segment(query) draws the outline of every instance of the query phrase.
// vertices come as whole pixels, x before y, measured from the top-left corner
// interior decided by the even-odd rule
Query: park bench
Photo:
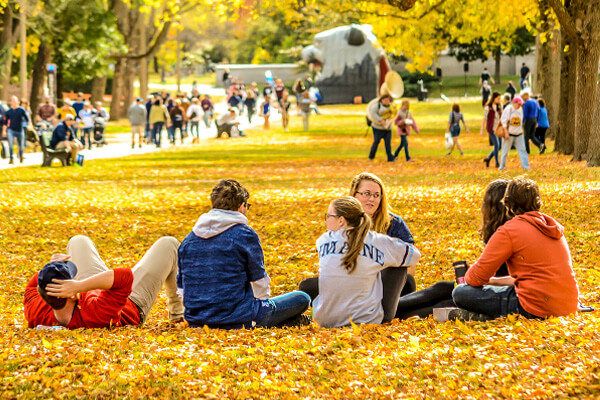
[[[66,149],[62,149],[56,150],[50,148],[50,143],[52,132],[42,131],[39,135],[39,140],[43,155],[43,160],[42,167],[47,166],[51,166],[53,160],[56,159],[60,160],[63,166],[71,165],[70,154]]]

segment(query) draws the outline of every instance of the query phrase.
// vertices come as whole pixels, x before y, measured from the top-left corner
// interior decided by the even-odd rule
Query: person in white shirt
[[[217,138],[220,138],[223,133],[226,133],[229,137],[236,136],[245,136],[243,132],[239,128],[240,122],[237,121],[237,114],[235,109],[230,107],[227,112],[220,116],[217,122]]]
[[[364,211],[359,201],[350,195],[332,201],[325,216],[327,231],[317,241],[317,249],[319,257],[319,296],[313,301],[313,318],[322,327],[341,327],[356,323],[379,324],[383,322],[384,312],[382,304],[383,288],[380,272],[385,268],[394,266],[403,268],[415,266],[419,261],[421,254],[414,246],[397,239],[370,230],[372,220]]]
[[[87,142],[88,149],[92,149],[92,133],[94,126],[94,118],[95,116],[93,108],[89,102],[85,102],[83,109],[79,113],[79,118],[83,126],[83,132],[81,137],[84,148]]]
[[[520,158],[522,169],[530,169],[525,143],[525,140],[523,136],[523,111],[522,106],[524,102],[522,98],[518,96],[515,96],[512,102],[512,104],[505,108],[502,114],[501,123],[504,128],[505,134],[502,144],[502,153],[500,163],[499,170],[504,170],[506,166],[508,154],[514,143]]]
[[[201,106],[200,106],[198,98],[194,97],[192,100],[192,104],[187,109],[186,115],[190,122],[190,134],[192,135],[193,139],[192,143],[197,143],[199,140],[199,123],[203,115],[203,111]]]

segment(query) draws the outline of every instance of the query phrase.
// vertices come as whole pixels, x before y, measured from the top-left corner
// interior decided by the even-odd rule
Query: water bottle
[[[67,328],[63,326],[52,326],[38,325],[37,327],[36,325],[36,330],[40,331],[43,330],[51,330],[55,331],[66,330]]]

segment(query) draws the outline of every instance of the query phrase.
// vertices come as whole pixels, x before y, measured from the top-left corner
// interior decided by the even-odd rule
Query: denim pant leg
[[[394,156],[391,149],[392,134],[390,130],[386,130],[384,135],[383,137],[387,158],[388,162],[394,161]]]
[[[524,169],[528,169],[530,168],[528,158],[528,154],[526,150],[525,141],[523,135],[519,135],[521,136],[516,137],[514,142],[515,146],[520,158],[522,168]]]
[[[504,316],[511,314],[518,314],[520,310],[518,299],[514,286],[497,286],[487,285],[480,287],[474,287],[467,284],[460,284],[453,290],[452,295],[455,304],[459,307],[471,311],[487,315],[493,318]]]
[[[15,131],[11,130],[13,129],[8,128],[7,131],[7,137],[9,148],[9,157],[11,161],[13,158],[14,145],[15,135]]]
[[[153,124],[153,129],[152,133],[153,137],[153,142],[159,147],[161,146],[161,142],[162,130],[163,122],[157,122]]]
[[[23,129],[19,131],[7,128],[7,136],[9,144],[9,151],[10,159],[14,158],[13,157],[13,153],[14,141],[17,141],[18,151],[19,157],[22,158],[23,156],[25,145],[25,137]]]
[[[489,156],[490,160],[493,156],[494,157],[496,164],[499,165],[499,160],[498,155],[500,148],[500,138],[499,138],[493,133],[488,133],[489,138],[494,148],[492,151]]]
[[[264,302],[267,309],[264,314],[261,320],[256,322],[256,327],[273,327],[291,318],[298,316],[308,309],[311,302],[310,296],[304,292],[298,291],[294,291],[267,300]]]
[[[510,136],[509,135],[509,139],[502,139],[502,149],[500,163],[499,169],[502,170],[506,168],[507,158],[515,138],[516,137]]]
[[[373,131],[373,142],[370,151],[369,155],[369,159],[373,160],[375,157],[379,143],[384,137],[384,136],[386,132],[385,130],[381,130],[373,127],[372,129]]]
[[[407,136],[403,135],[401,137],[401,145],[405,146],[404,147],[405,155],[407,161],[410,160],[409,150],[408,147],[408,140]]]
[[[168,137],[168,138],[170,142],[174,142],[175,140],[175,126],[173,125],[169,126],[171,127],[167,127]]]

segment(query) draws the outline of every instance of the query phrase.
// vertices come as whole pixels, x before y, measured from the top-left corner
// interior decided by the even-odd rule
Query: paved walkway
[[[142,145],[142,148],[131,148],[131,132],[123,132],[121,133],[111,133],[107,139],[108,145],[98,148],[94,146],[91,150],[85,149],[80,152],[85,158],[85,162],[96,159],[120,158],[132,155],[149,153],[162,150],[152,145]],[[15,158],[15,164],[12,165],[8,164],[8,159],[0,159],[0,170],[10,168],[25,166],[42,166],[43,156],[41,152],[34,153],[25,153],[25,158],[22,164],[18,162],[18,157]],[[216,136],[216,128],[213,123],[210,128],[206,128],[202,120],[200,121],[199,128],[199,136],[202,141]],[[252,120],[252,125],[248,121],[247,116],[243,115],[238,118],[242,130],[257,126],[263,125],[263,119],[255,115]],[[227,109],[227,104],[223,102],[215,105],[215,112],[222,115]],[[163,135],[162,139],[163,149],[168,147],[169,143],[167,137],[167,131],[163,129]],[[272,112],[270,121],[276,121],[281,119],[281,115],[276,112]],[[192,140],[191,135],[185,139],[183,144],[191,144]],[[53,166],[60,166],[60,161],[54,159]],[[179,132],[177,132],[177,144],[180,145],[179,140]]]

